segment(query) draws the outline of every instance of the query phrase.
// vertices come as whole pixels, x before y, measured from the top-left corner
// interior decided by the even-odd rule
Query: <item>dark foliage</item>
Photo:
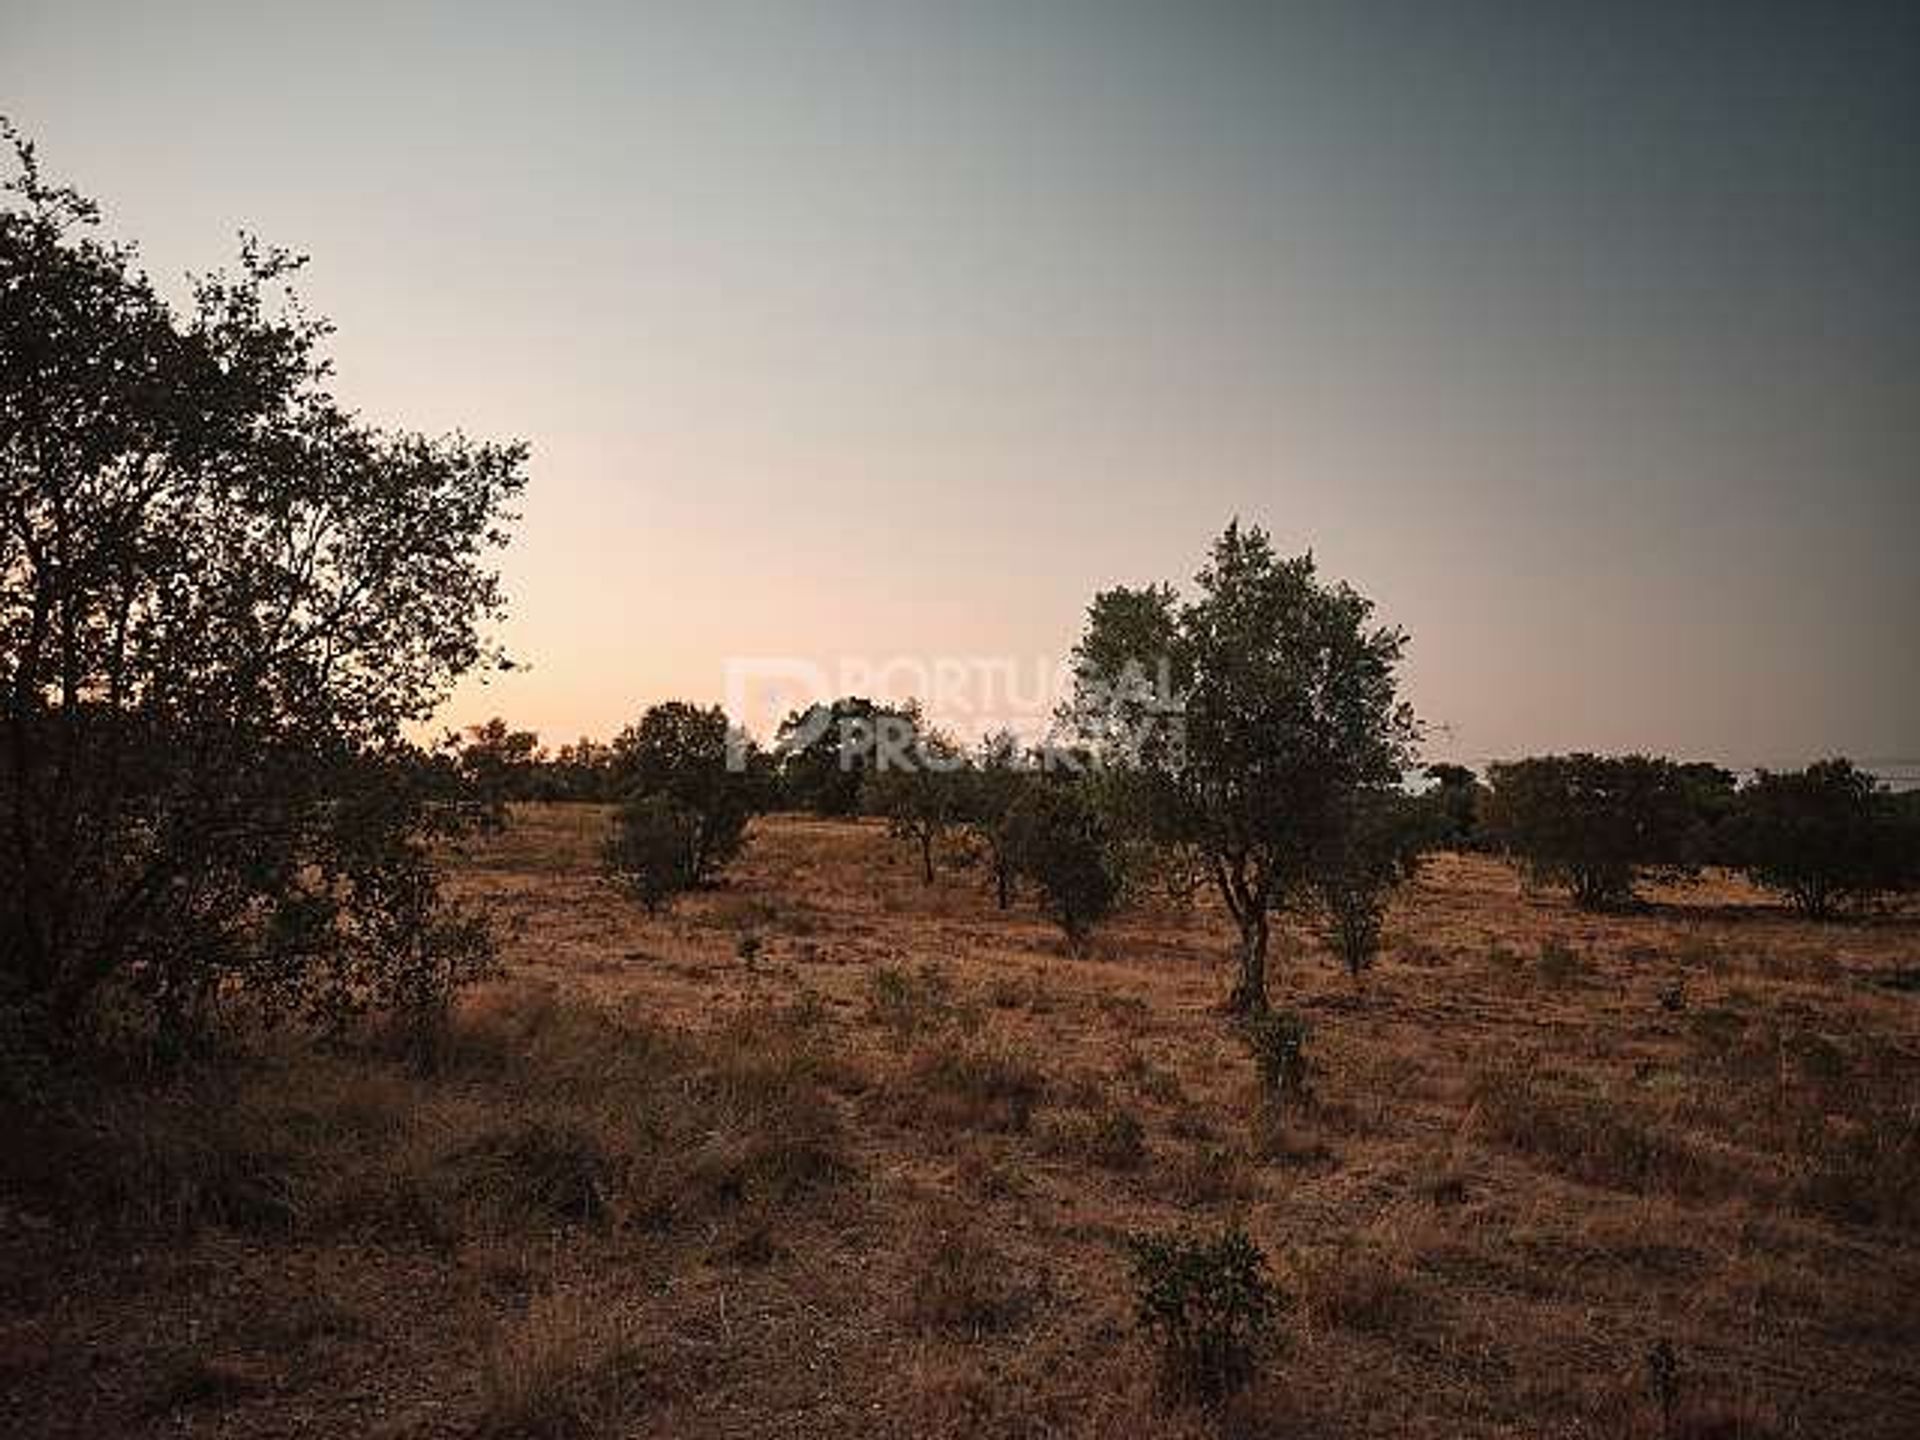
[[[1251,1377],[1278,1310],[1278,1297],[1261,1251],[1242,1230],[1232,1227],[1210,1241],[1183,1234],[1133,1236],[1129,1242],[1135,1288],[1137,1323],[1159,1350],[1163,1381],[1176,1395],[1216,1402],[1244,1386]]]
[[[1920,831],[1873,779],[1838,757],[1793,772],[1761,772],[1737,794],[1720,849],[1729,862],[1745,869],[1757,884],[1785,895],[1796,908],[1811,918],[1824,919],[1841,909],[1914,884],[1920,873],[1916,860]]]
[[[602,854],[608,877],[655,914],[676,896],[697,884],[701,823],[698,814],[668,794],[640,794],[620,804]]]
[[[845,697],[826,705],[817,704],[789,715],[779,728],[774,749],[783,805],[824,815],[843,816],[858,813],[863,785],[882,746],[890,741],[907,741],[918,728],[919,716],[915,706],[893,707],[861,697]]]
[[[1120,896],[1121,880],[1101,818],[1079,785],[1071,783],[1042,783],[1029,786],[1012,805],[1006,819],[1006,843],[1012,869],[1040,889],[1043,905],[1075,948],[1084,947],[1094,926],[1110,911]]]
[[[1433,843],[1435,848],[1467,851],[1480,848],[1480,813],[1486,792],[1472,768],[1443,762],[1428,765],[1423,773],[1432,784],[1423,797],[1434,813]]]
[[[671,801],[683,817],[692,820],[689,884],[706,884],[740,852],[751,815],[764,808],[771,789],[766,761],[744,734],[731,726],[720,707],[703,708],[676,700],[651,707],[636,725],[627,728],[613,741],[610,767],[612,787],[627,803],[659,796]]]
[[[934,883],[934,852],[942,837],[962,819],[967,796],[968,758],[945,736],[933,730],[917,730],[904,755],[881,755],[864,780],[860,802],[867,813],[887,819],[891,835],[915,844],[924,884]]]
[[[1538,883],[1567,885],[1580,906],[1591,909],[1620,908],[1633,902],[1636,882],[1644,878],[1680,878],[1692,873],[1707,850],[1711,832],[1699,804],[1699,779],[1669,760],[1638,755],[1611,757],[1579,753],[1496,764],[1488,769],[1492,788],[1483,814],[1489,838]]]
[[[1354,794],[1343,822],[1322,845],[1314,866],[1313,892],[1328,941],[1348,972],[1356,978],[1370,965],[1379,948],[1387,905],[1394,891],[1412,875],[1421,853],[1435,847],[1437,833],[1447,819],[1424,798],[1413,798],[1396,789],[1368,789]]]
[[[498,659],[483,632],[503,603],[488,551],[505,542],[506,507],[523,484],[524,448],[383,432],[362,425],[327,393],[326,323],[307,316],[285,286],[300,260],[247,241],[237,271],[197,279],[184,309],[173,309],[138,268],[134,250],[94,239],[95,205],[44,178],[30,146],[15,140],[18,167],[0,214],[0,888],[0,986],[58,1030],[72,1031],[107,987],[123,988],[169,1027],[183,1027],[225,991],[246,988],[273,1006],[332,1021],[369,1005],[424,1005],[486,963],[483,931],[441,904],[427,846],[468,819],[453,767],[432,763],[404,740],[463,673]]]
[[[1154,834],[1161,843],[1186,843],[1198,849],[1241,935],[1239,976],[1229,1005],[1255,1012],[1267,1005],[1266,964],[1272,911],[1310,898],[1317,865],[1351,820],[1359,793],[1399,783],[1419,731],[1412,712],[1398,697],[1397,674],[1406,639],[1399,630],[1372,624],[1373,604],[1348,586],[1321,582],[1311,555],[1279,559],[1264,532],[1234,523],[1217,539],[1192,601],[1182,604],[1170,586],[1110,590],[1096,597],[1074,656],[1075,694],[1060,717],[1112,764],[1157,776]]]

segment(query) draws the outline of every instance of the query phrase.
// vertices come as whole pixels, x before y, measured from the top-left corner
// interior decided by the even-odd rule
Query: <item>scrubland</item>
[[[913,853],[872,822],[763,817],[727,881],[651,918],[599,879],[600,808],[534,805],[451,861],[457,893],[489,910],[503,937],[503,974],[465,999],[425,1050],[374,1031],[320,1046],[248,1031],[163,1084],[108,1085],[58,1122],[11,1118],[0,1229],[0,1426],[17,1435],[629,1436],[634,1435],[1906,1436],[1920,1430],[1920,916],[1810,925],[1725,878],[1660,892],[1636,914],[1590,916],[1483,856],[1432,857],[1396,902],[1381,963],[1357,985],[1299,928],[1276,937],[1275,996],[1307,1023],[1307,1092],[1276,1105],[1220,1003],[1230,983],[1231,928],[1206,897],[1132,907],[1074,956],[1027,901],[996,911],[986,873],[950,854],[928,887]],[[1250,1388],[1216,1409],[1168,1401],[1134,1320],[1126,1236],[1234,1223],[1264,1250],[1283,1301],[1276,1333]],[[1675,1407],[1665,1415],[1649,1387],[1648,1353],[1664,1341],[1676,1358]]]

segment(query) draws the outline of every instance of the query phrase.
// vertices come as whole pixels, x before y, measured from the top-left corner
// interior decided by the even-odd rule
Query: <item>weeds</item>
[[[597,1440],[624,1432],[624,1422],[645,1396],[643,1359],[638,1341],[616,1317],[598,1312],[578,1296],[554,1295],[537,1300],[520,1326],[501,1335],[489,1349],[482,1374],[482,1412],[478,1432],[490,1440]]]
[[[1045,1077],[1028,1057],[1004,1041],[948,1039],[919,1051],[910,1064],[902,1099],[910,1117],[944,1128],[1026,1131],[1034,1108],[1045,1093]]]

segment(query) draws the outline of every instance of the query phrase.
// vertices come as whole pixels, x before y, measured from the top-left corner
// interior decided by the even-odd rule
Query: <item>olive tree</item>
[[[495,717],[467,728],[457,756],[458,766],[487,810],[491,824],[504,824],[508,802],[533,798],[547,759],[536,732],[511,729],[503,718]]]
[[[1913,833],[1873,780],[1842,757],[1815,763],[1800,771],[1762,772],[1738,792],[1728,826],[1724,853],[1758,885],[1782,894],[1808,918],[1825,919],[1842,909],[1913,882]]]
[[[985,851],[999,909],[1004,910],[1011,905],[1017,873],[1009,843],[1008,820],[1014,806],[1034,778],[1017,736],[1003,729],[982,737],[974,764],[963,773],[962,811],[966,826]]]
[[[670,701],[650,707],[636,724],[622,731],[612,743],[610,765],[613,786],[626,805],[658,797],[670,800],[691,823],[688,885],[706,884],[740,853],[749,819],[765,806],[769,782],[765,759],[742,732],[731,725],[721,707],[702,707],[681,701]]]
[[[964,818],[969,778],[967,756],[947,736],[936,730],[921,729],[895,754],[881,755],[868,773],[861,792],[861,807],[868,813],[886,819],[891,835],[916,845],[923,883],[931,885],[935,878],[933,855],[945,833]]]
[[[1698,784],[1670,760],[1640,755],[1610,756],[1578,752],[1490,765],[1490,790],[1482,810],[1485,835],[1536,883],[1567,885],[1579,907],[1595,910],[1617,909],[1634,903],[1636,884],[1647,878],[1680,878],[1692,873],[1705,846],[1706,827],[1697,800]]]
[[[792,712],[779,726],[774,747],[784,804],[823,815],[846,816],[859,812],[862,788],[887,743],[910,740],[921,722],[918,708],[912,701],[901,707],[852,695]]]
[[[1099,810],[1091,802],[1082,780],[1044,780],[1027,786],[1011,806],[1005,820],[1008,858],[1015,872],[1031,880],[1041,894],[1043,908],[1054,919],[1075,951],[1085,947],[1095,924],[1109,913],[1121,895],[1122,877]]]
[[[1074,658],[1074,693],[1061,717],[1113,763],[1159,776],[1159,832],[1196,846],[1240,934],[1238,976],[1228,1006],[1243,1013],[1265,1010],[1272,913],[1311,901],[1317,863],[1334,850],[1362,792],[1396,784],[1410,763],[1419,727],[1398,693],[1398,671],[1407,639],[1400,630],[1374,623],[1372,602],[1344,583],[1322,581],[1311,555],[1280,559],[1264,531],[1235,522],[1217,539],[1191,599],[1183,601],[1169,585],[1110,590],[1096,596]]]
[[[486,635],[503,602],[488,552],[505,543],[509,504],[522,486],[525,448],[372,429],[331,397],[322,345],[328,331],[288,290],[298,259],[245,241],[236,270],[198,278],[183,305],[171,305],[139,267],[135,249],[97,238],[98,207],[45,177],[32,147],[6,128],[15,156],[0,224],[0,991],[69,1032],[108,985],[143,999],[156,1018],[182,1024],[227,990],[246,988],[275,1005],[335,1020],[369,1004],[423,1004],[486,963],[485,932],[443,904],[429,859],[431,842],[464,819],[449,765],[433,766],[407,741],[464,673],[503,660]]]

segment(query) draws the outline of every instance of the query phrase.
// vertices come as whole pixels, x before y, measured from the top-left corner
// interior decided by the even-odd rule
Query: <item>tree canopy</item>
[[[504,661],[487,636],[503,598],[488,552],[505,543],[510,504],[523,485],[526,448],[379,430],[360,421],[329,394],[324,321],[309,316],[289,288],[300,259],[245,240],[237,269],[198,278],[182,310],[164,300],[129,247],[97,239],[98,207],[45,177],[32,147],[8,130],[17,161],[0,214],[0,943],[5,983],[68,1024],[108,980],[124,980],[158,1010],[178,1018],[231,982],[305,1009],[369,1003],[459,972],[478,956],[477,932],[445,913],[424,858],[425,841],[458,817],[405,737],[469,670]]]
[[[1062,717],[1113,763],[1158,775],[1160,833],[1196,843],[1241,937],[1240,974],[1229,1004],[1240,1010],[1264,1010],[1270,913],[1311,896],[1318,866],[1344,851],[1339,839],[1357,813],[1356,798],[1367,790],[1396,785],[1411,762],[1419,726],[1398,693],[1398,671],[1407,639],[1399,629],[1374,623],[1372,603],[1347,584],[1320,580],[1312,555],[1281,559],[1264,531],[1233,522],[1218,539],[1188,601],[1166,585],[1105,591],[1090,606],[1086,632],[1074,652],[1074,693]]]

